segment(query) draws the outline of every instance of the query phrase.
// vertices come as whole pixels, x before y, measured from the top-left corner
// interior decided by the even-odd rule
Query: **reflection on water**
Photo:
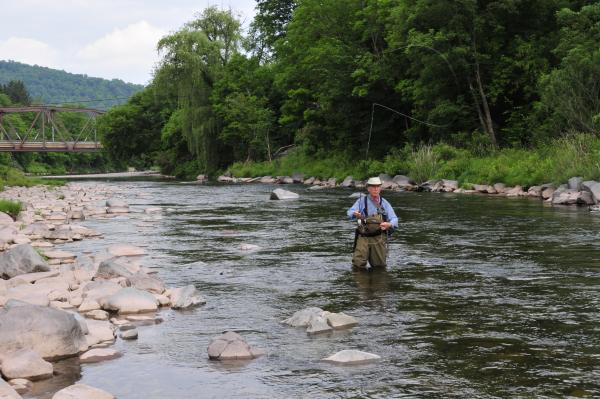
[[[531,200],[421,193],[387,193],[400,218],[400,228],[392,240],[388,269],[361,273],[350,270],[352,227],[345,219],[345,209],[351,205],[350,191],[337,190],[305,191],[303,186],[287,187],[302,194],[298,201],[267,201],[273,185],[207,186],[142,181],[111,183],[123,189],[134,211],[151,205],[171,209],[158,218],[135,212],[119,220],[87,220],[85,224],[104,233],[106,238],[65,245],[67,251],[97,250],[113,243],[124,242],[145,246],[149,254],[143,262],[171,286],[195,285],[207,299],[207,305],[187,312],[162,311],[163,324],[140,327],[138,341],[119,341],[114,345],[126,356],[106,362],[81,367],[81,382],[109,391],[119,398],[266,398],[281,397],[382,398],[399,397],[442,398],[587,397],[600,396],[600,294],[600,217],[572,208],[552,208]],[[314,336],[279,323],[293,313],[310,305],[353,315],[361,322],[355,329]],[[255,361],[229,365],[208,360],[206,349],[212,337],[228,329],[239,331],[252,345],[266,349],[267,355]],[[351,347],[383,356],[377,364],[355,367],[340,367],[321,362],[322,358]],[[40,382],[32,397],[44,397],[45,388]],[[70,376],[78,378],[78,365]]]

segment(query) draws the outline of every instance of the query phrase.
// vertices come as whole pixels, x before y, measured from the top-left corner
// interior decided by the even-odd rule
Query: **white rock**
[[[281,322],[288,325],[295,327],[308,327],[310,320],[313,315],[319,315],[323,313],[323,310],[317,307],[311,307],[296,312],[289,318]]]
[[[95,343],[115,340],[115,335],[114,328],[110,322],[90,319],[87,319],[86,322],[89,332],[86,337],[88,340],[88,345],[90,341],[96,341]]]
[[[0,398],[3,399],[22,399],[22,397],[16,392],[14,388],[10,386],[7,382],[0,378]]]
[[[171,307],[174,309],[182,309],[206,303],[206,300],[197,292],[196,288],[192,285],[187,285],[189,286],[179,288],[175,288],[170,290]]]
[[[89,312],[91,311],[100,309],[100,304],[96,301],[92,299],[85,299],[81,304],[78,309],[81,313]]]
[[[48,378],[53,375],[53,368],[52,364],[46,361],[36,352],[29,349],[22,349],[17,351],[4,354],[2,354],[2,374],[8,379],[24,378],[31,380],[38,380]]]
[[[114,359],[120,357],[121,353],[113,349],[107,348],[105,349],[92,349],[86,352],[79,356],[80,362],[83,363],[91,363]]]
[[[327,320],[328,324],[334,329],[340,329],[349,328],[354,326],[358,324],[358,320],[351,316],[347,315],[343,313],[338,313],[324,312],[324,315]]]
[[[361,351],[357,350],[343,350],[321,360],[328,362],[336,364],[343,364],[348,365],[363,364],[373,362],[381,358],[380,356],[366,352]]]
[[[155,311],[158,307],[158,302],[154,296],[150,293],[133,288],[125,288],[115,294],[99,302],[104,310],[114,310],[121,314],[132,313],[139,313]]]
[[[109,393],[100,389],[96,388],[83,384],[76,384],[65,388],[57,392],[51,399],[115,399],[115,397]]]
[[[285,200],[298,199],[299,195],[296,193],[287,190],[279,189],[279,188],[274,190],[273,191],[270,196],[271,201],[272,200]]]
[[[328,332],[332,331],[332,327],[328,323],[326,317],[322,314],[313,314],[311,317],[306,331],[309,334],[316,334]]]
[[[126,330],[122,332],[121,331],[120,337],[125,340],[130,340],[137,339],[138,337],[138,332],[136,328],[134,328],[132,329]]]
[[[108,320],[108,313],[105,311],[98,309],[97,310],[93,310],[86,313],[85,312],[85,317],[90,318],[96,320]]]

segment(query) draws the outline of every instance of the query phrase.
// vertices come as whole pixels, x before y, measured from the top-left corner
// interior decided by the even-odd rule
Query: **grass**
[[[5,199],[0,199],[0,211],[5,213],[9,215],[14,219],[16,219],[18,215],[21,211],[22,207],[21,203],[18,202]]]
[[[473,184],[485,184],[504,183],[509,186],[520,185],[526,187],[546,183],[563,184],[571,177],[580,176],[587,180],[600,181],[600,138],[590,134],[573,133],[536,148],[531,149],[519,148],[509,148],[485,151],[476,151],[458,148],[443,143],[432,146],[425,145],[414,148],[408,146],[402,149],[393,149],[383,160],[357,160],[343,154],[319,154],[310,156],[298,150],[272,162],[235,163],[228,169],[236,177],[277,176],[291,175],[296,172],[303,172],[307,177],[314,176],[322,179],[334,177],[340,181],[350,175],[357,179],[362,179],[385,172],[390,175],[406,174],[419,183],[431,179],[448,179],[457,180],[462,187],[469,187]]]
[[[0,190],[3,190],[5,186],[20,186],[29,187],[42,184],[46,185],[55,186],[60,186],[65,184],[66,182],[61,180],[57,180],[51,179],[46,180],[39,178],[25,176],[20,170],[6,166],[0,164]]]

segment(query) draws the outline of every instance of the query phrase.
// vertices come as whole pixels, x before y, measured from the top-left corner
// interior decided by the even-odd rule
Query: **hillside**
[[[33,66],[17,62],[0,60],[0,84],[5,84],[12,80],[21,80],[25,85],[32,99],[48,104],[79,103],[87,107],[99,109],[107,109],[118,104],[125,103],[131,95],[143,89],[143,85],[131,84],[118,79],[109,80],[80,74],[74,74],[59,70],[38,66]]]

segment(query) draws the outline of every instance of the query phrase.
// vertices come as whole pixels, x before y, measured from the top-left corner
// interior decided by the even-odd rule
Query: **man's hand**
[[[358,219],[361,219],[362,217],[362,213],[359,211],[354,211],[353,216]]]
[[[389,222],[382,222],[380,225],[380,229],[384,231],[390,229],[392,226],[393,225]]]

